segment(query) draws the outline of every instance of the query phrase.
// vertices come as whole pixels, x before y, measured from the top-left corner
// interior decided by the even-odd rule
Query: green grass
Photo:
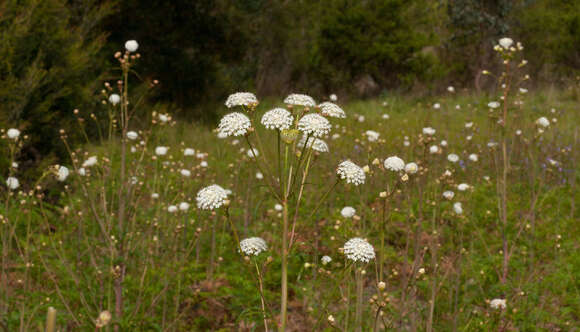
[[[377,277],[377,260],[365,265],[363,331],[372,330],[376,318],[389,329],[426,329],[433,278],[437,288],[433,324],[434,331],[460,330],[465,331],[514,330],[575,330],[580,317],[578,238],[578,178],[577,129],[580,124],[576,100],[568,93],[540,92],[527,96],[523,110],[509,110],[514,117],[509,128],[512,169],[509,176],[507,237],[513,252],[505,285],[498,278],[503,256],[495,180],[494,151],[486,146],[490,140],[498,141],[497,130],[488,116],[487,102],[495,99],[487,96],[453,95],[424,100],[395,96],[383,99],[350,102],[342,106],[349,117],[331,121],[340,137],[326,139],[331,152],[316,156],[306,185],[289,266],[289,327],[293,330],[333,330],[326,317],[332,315],[338,328],[354,330],[354,268],[338,250],[353,236],[365,237],[383,257],[384,277]],[[125,265],[124,316],[112,318],[124,330],[147,331],[263,330],[260,297],[254,266],[240,255],[222,209],[213,214],[195,209],[195,195],[200,188],[215,183],[233,191],[229,212],[242,238],[260,235],[271,248],[256,258],[262,269],[270,329],[276,326],[279,311],[281,219],[265,183],[255,178],[256,168],[246,154],[243,138],[218,139],[212,129],[199,124],[179,123],[140,133],[147,138],[146,151],[129,155],[129,174],[139,181],[130,191],[126,238],[122,239],[131,253],[123,259],[110,249],[111,236],[120,237],[115,228],[120,143],[114,141],[101,146],[87,146],[77,151],[78,163],[90,155],[109,156],[110,161],[101,160],[90,177],[70,176],[67,189],[48,177],[41,183],[45,188],[64,191],[57,205],[39,204],[43,199],[25,192],[7,197],[0,214],[9,222],[2,224],[3,235],[13,225],[8,257],[7,290],[2,298],[1,322],[9,330],[34,330],[41,324],[48,305],[58,309],[58,326],[67,331],[93,331],[95,318],[104,310],[114,311],[114,265]],[[399,176],[373,165],[374,158],[382,160],[392,155],[420,163],[425,172],[399,184],[383,220],[381,191],[391,190]],[[307,218],[327,188],[334,183],[336,165],[346,159],[370,168],[366,183],[358,188],[340,183],[311,220]],[[436,129],[436,140],[428,145],[449,142],[442,155],[425,154],[419,133],[427,125]],[[276,161],[276,135],[254,122],[267,148],[261,153]],[[541,116],[558,119],[543,135],[537,137],[534,121]],[[205,169],[196,157],[184,158],[181,151],[186,146],[207,153]],[[167,206],[188,200],[192,207],[187,213],[168,214]],[[488,301],[495,298],[507,298],[507,311],[490,310]],[[357,219],[344,219],[339,212],[347,204],[357,209]],[[170,146],[169,155],[152,160],[153,149],[160,145]],[[380,132],[380,142],[369,143],[363,134],[367,129]],[[272,106],[283,106],[278,100],[268,100],[257,108],[260,115]],[[447,162],[447,153],[458,153],[465,167]],[[450,202],[441,200],[442,190],[454,190],[455,198]],[[463,193],[454,188],[462,181],[473,186],[473,190]],[[463,202],[463,216],[453,214],[452,203]],[[183,178],[178,171],[185,167],[193,172],[192,178]],[[92,209],[103,219],[107,229],[103,232]],[[320,263],[323,254],[334,260],[325,266]],[[547,157],[559,161],[559,167],[547,165]],[[469,162],[467,155],[477,153],[479,162]],[[385,233],[385,248],[380,248],[381,228]],[[388,284],[383,292],[376,288],[379,280]],[[445,169],[453,170],[453,177],[441,177]],[[383,302],[382,315],[377,317],[377,304]],[[159,200],[149,197],[154,192],[161,194]],[[475,123],[471,129],[464,128],[467,121]],[[524,132],[520,137],[513,134],[518,128]],[[407,135],[411,146],[402,145]],[[215,266],[208,267],[213,254]],[[442,109],[431,108],[438,101]]]

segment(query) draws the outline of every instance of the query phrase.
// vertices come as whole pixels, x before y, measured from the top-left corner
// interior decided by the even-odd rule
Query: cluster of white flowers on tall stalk
[[[239,110],[225,115],[220,121],[217,129],[222,137],[242,136],[248,148],[248,155],[256,167],[261,180],[265,183],[271,196],[277,201],[276,209],[281,211],[282,221],[281,240],[281,290],[279,327],[282,332],[287,328],[288,294],[288,259],[295,243],[297,223],[310,221],[337,183],[344,179],[346,183],[357,185],[364,183],[365,177],[364,172],[352,162],[346,161],[339,166],[336,181],[322,197],[311,197],[307,199],[317,201],[317,206],[306,216],[299,216],[300,207],[304,200],[304,189],[310,171],[319,154],[330,151],[325,139],[333,129],[329,118],[344,118],[347,114],[337,105],[328,101],[318,105],[312,97],[302,94],[292,94],[284,99],[285,107],[276,107],[259,116],[257,108],[259,101],[253,94],[246,92],[232,94],[226,101],[227,108],[239,108]],[[242,241],[238,238],[235,224],[226,212],[233,233],[239,245],[239,251],[248,256],[254,256],[267,249],[265,242],[260,238],[250,238]],[[198,205],[200,196],[208,196],[201,201],[203,206],[219,206],[215,202],[215,194],[210,195],[199,193],[198,198]],[[265,328],[267,329],[266,310],[262,294],[262,303]],[[256,263],[257,276],[260,282],[260,292],[262,293],[261,272]],[[271,134],[267,132],[273,132],[275,138],[264,140],[261,136]],[[263,142],[273,142],[274,149],[267,149]],[[262,123],[264,129],[257,129],[254,125]],[[267,154],[271,150],[276,152],[272,155]]]

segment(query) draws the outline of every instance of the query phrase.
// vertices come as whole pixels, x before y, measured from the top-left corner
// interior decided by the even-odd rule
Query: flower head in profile
[[[159,146],[155,148],[155,154],[159,156],[163,156],[167,154],[169,148],[165,146]]]
[[[351,183],[357,186],[364,183],[366,178],[364,170],[349,160],[347,160],[340,163],[337,168],[337,174],[340,179],[346,180],[347,183]]]
[[[127,40],[125,44],[125,48],[127,51],[132,53],[137,51],[137,50],[139,46],[138,42],[135,40]]]
[[[535,122],[537,125],[545,128],[549,126],[550,125],[550,121],[545,117],[539,117]]]
[[[268,111],[262,116],[261,122],[267,129],[271,129],[284,130],[289,129],[292,124],[294,119],[291,113],[285,109],[281,108],[275,108]]]
[[[446,192],[442,192],[444,193],[442,194],[445,199],[449,200],[453,199],[453,198],[455,195],[453,191],[444,191]]]
[[[345,206],[341,211],[341,215],[345,218],[351,218],[356,214],[356,210],[353,207],[349,206]]]
[[[218,126],[218,133],[227,136],[237,136],[246,135],[251,127],[251,122],[249,118],[245,115],[239,112],[235,112],[226,115],[222,118]]]
[[[405,166],[405,162],[400,158],[396,156],[392,156],[385,159],[384,163],[384,167],[388,170],[394,171],[396,172],[404,170]]]
[[[15,190],[15,189],[19,188],[20,184],[18,179],[14,177],[8,177],[6,181],[6,183],[7,187],[11,190]]]
[[[257,105],[258,101],[256,97],[253,93],[247,92],[239,92],[229,95],[225,103],[226,107],[231,108],[238,106],[246,106]]]
[[[8,129],[6,134],[9,139],[16,140],[18,139],[20,135],[20,131],[18,129],[14,128],[9,128],[11,129]]]
[[[61,182],[65,181],[68,177],[70,173],[69,169],[67,167],[63,166],[59,166],[57,170],[57,175],[56,173],[57,179],[57,180]]]
[[[284,99],[284,103],[288,105],[292,105],[308,107],[315,107],[316,103],[313,98],[307,95],[303,94],[290,94]]]
[[[373,246],[363,239],[355,237],[347,241],[344,245],[343,249],[345,254],[347,258],[355,262],[362,262],[367,263],[371,260],[375,258],[375,252]]]
[[[329,148],[326,142],[323,140],[316,138],[311,138],[308,140],[308,144],[307,148],[311,148],[315,151],[320,153],[329,152]],[[303,148],[306,142],[307,136],[303,136],[299,142],[298,143],[298,147]]]
[[[505,49],[506,50],[508,50],[513,44],[513,40],[510,38],[506,37],[499,39],[499,45]]]
[[[453,162],[451,163],[455,163],[459,161],[459,156],[453,153],[452,153],[447,156],[448,161]]]
[[[346,118],[346,115],[343,109],[337,105],[333,103],[329,102],[324,102],[318,105],[321,111],[321,114],[325,116],[337,118]]]
[[[490,307],[493,309],[506,309],[507,306],[506,299],[492,299],[490,303]]]
[[[332,258],[326,255],[321,258],[321,263],[324,265],[326,265],[332,261]]]
[[[96,165],[98,160],[96,156],[92,156],[83,162],[82,167],[90,167]]]
[[[134,131],[128,131],[126,135],[128,139],[132,140],[136,140],[138,137],[138,133]]]
[[[423,134],[426,135],[431,136],[435,134],[436,130],[434,128],[430,127],[426,127],[422,129]]]
[[[259,151],[255,148],[249,148],[246,153],[249,158],[257,158],[259,155]]]
[[[308,135],[319,138],[328,134],[331,129],[331,125],[329,121],[324,117],[318,114],[312,113],[311,114],[307,114],[300,119],[298,123],[298,129]]]
[[[262,238],[258,237],[251,237],[240,241],[240,248],[243,253],[248,256],[256,256],[265,251],[269,249],[266,243]]]
[[[488,103],[488,107],[492,109],[496,109],[496,108],[500,107],[500,103],[496,101],[493,101]]]
[[[195,154],[195,150],[191,148],[185,148],[184,151],[184,156],[194,156]]]
[[[227,193],[225,189],[218,185],[215,184],[201,189],[197,194],[196,200],[198,208],[205,210],[214,210],[220,207],[226,203],[227,199]]]
[[[377,132],[372,130],[367,130],[365,133],[365,135],[370,142],[375,142],[379,139],[380,135],[381,134]]]
[[[413,174],[417,173],[418,169],[418,165],[416,163],[412,162],[406,164],[404,169],[407,174]]]
[[[111,94],[108,99],[109,101],[112,105],[116,105],[121,101],[121,97],[117,94]]]
[[[460,191],[465,191],[469,189],[470,187],[469,185],[465,183],[460,183],[462,184],[457,185],[457,189]]]
[[[460,202],[456,202],[455,204],[454,202],[453,208],[454,212],[458,215],[461,215],[463,212],[462,203]]]

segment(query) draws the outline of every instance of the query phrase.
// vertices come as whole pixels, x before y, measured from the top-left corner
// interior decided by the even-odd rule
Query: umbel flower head
[[[347,160],[340,163],[337,168],[337,174],[340,179],[346,180],[347,183],[351,183],[357,186],[364,183],[366,177],[363,169],[355,164],[349,160]]]
[[[225,204],[227,200],[227,193],[225,189],[218,185],[215,184],[201,189],[197,194],[196,200],[198,208],[205,210],[213,210],[218,208]]]
[[[284,130],[289,129],[293,122],[293,117],[291,113],[285,109],[281,108],[275,108],[271,110],[266,112],[262,117],[261,122],[267,129],[271,129]]]
[[[127,51],[132,53],[137,51],[137,50],[139,46],[138,42],[135,40],[129,40],[125,42],[125,47]]]
[[[331,129],[331,125],[329,121],[325,118],[318,114],[312,113],[304,116],[299,120],[298,125],[298,129],[308,135],[312,135],[314,137],[321,137],[327,135]]]
[[[356,214],[356,210],[353,207],[349,206],[345,206],[341,211],[341,215],[345,218],[351,218]]]
[[[312,148],[314,151],[322,153],[325,152],[329,152],[329,148],[325,141],[322,140],[317,138],[311,138],[308,140],[308,144],[307,148]],[[298,147],[303,148],[306,143],[307,136],[303,136],[299,142],[298,143]]]
[[[337,105],[333,103],[329,102],[324,102],[318,105],[319,109],[320,107],[321,113],[322,115],[331,117],[340,118],[346,118],[346,114],[345,114],[344,110]]]
[[[248,256],[252,256],[252,255],[256,256],[265,251],[269,249],[266,243],[262,238],[258,237],[252,237],[240,241],[240,248],[243,253]]]
[[[493,309],[504,309],[507,307],[506,300],[507,299],[492,299],[490,303],[490,307]]]
[[[313,98],[307,95],[303,94],[291,94],[284,99],[284,103],[288,105],[294,105],[308,107],[315,107],[316,103]]]
[[[7,187],[11,190],[13,190],[17,189],[20,185],[19,181],[17,178],[13,177],[8,177],[6,181],[6,183]]]
[[[67,167],[63,166],[59,166],[57,170],[57,180],[61,182],[65,181],[69,175],[70,173],[69,169]]]
[[[231,108],[237,106],[247,106],[254,105],[258,104],[258,101],[256,97],[253,93],[247,92],[238,92],[233,94],[229,95],[225,103],[226,107]]]
[[[9,139],[16,140],[18,139],[20,135],[20,131],[19,130],[14,128],[11,128],[7,130],[7,136]]]
[[[345,243],[344,248],[344,253],[347,258],[355,262],[362,262],[367,263],[371,260],[375,258],[375,252],[373,246],[365,240],[361,238],[356,237],[349,240]]]
[[[239,112],[235,112],[226,115],[222,118],[219,124],[218,129],[218,133],[222,135],[229,136],[238,136],[245,135],[251,127],[251,123],[249,118],[245,115]]]
[[[537,125],[545,128],[549,126],[550,125],[550,121],[545,117],[539,117],[535,122]]]
[[[397,172],[400,171],[404,170],[405,166],[405,165],[404,161],[400,158],[396,156],[392,156],[385,159],[384,163],[384,167],[389,170]]]

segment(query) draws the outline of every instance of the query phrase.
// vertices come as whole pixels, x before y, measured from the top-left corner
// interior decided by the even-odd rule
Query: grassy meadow
[[[78,128],[62,130],[60,139],[71,157],[45,169],[40,177],[29,184],[18,180],[19,167],[11,163],[2,173],[0,220],[2,243],[0,314],[0,331],[49,331],[436,331],[578,331],[580,318],[580,287],[578,163],[579,98],[577,89],[529,91],[504,85],[509,76],[502,76],[496,92],[478,95],[457,88],[437,97],[388,96],[369,100],[332,101],[346,113],[346,118],[319,115],[325,108],[285,103],[283,96],[222,110],[224,115],[238,111],[252,123],[248,128],[243,119],[209,126],[184,122],[152,107],[133,106],[131,92],[105,85],[101,117],[78,111]],[[267,129],[261,122],[263,114],[274,107],[287,108],[294,118],[287,129]],[[35,133],[3,131],[0,149],[14,161],[24,141]],[[87,144],[71,145],[67,131],[83,132],[89,127],[98,134],[87,137]],[[337,166],[348,159],[357,165],[343,169]],[[132,59],[120,63],[124,73],[128,73]],[[313,122],[301,122],[307,114],[317,114]],[[51,330],[53,317],[48,308],[56,309],[55,328]],[[345,245],[352,238],[361,238],[356,246]],[[202,191],[213,183],[222,187]],[[260,237],[240,245],[241,239]]]

